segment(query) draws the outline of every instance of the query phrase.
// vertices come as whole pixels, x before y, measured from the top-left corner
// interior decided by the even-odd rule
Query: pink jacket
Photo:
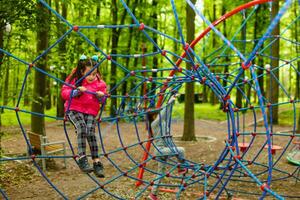
[[[98,97],[97,99],[96,95],[84,92],[80,95],[72,98],[71,103],[69,110],[80,112],[85,114],[89,114],[95,116],[97,115],[100,109]],[[100,92],[106,93],[106,84],[104,81],[97,77],[93,82],[89,83],[84,79],[82,82],[82,86],[86,88],[87,88],[88,91],[93,92],[102,91]],[[69,86],[64,84],[61,91],[61,95],[65,102],[64,106],[66,111],[69,105],[70,96],[73,89]],[[75,79],[74,79],[70,82],[69,80],[71,76],[72,75],[68,76],[65,82],[75,85]]]

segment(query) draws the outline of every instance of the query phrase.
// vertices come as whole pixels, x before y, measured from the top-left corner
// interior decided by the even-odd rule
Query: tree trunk
[[[229,76],[229,69],[230,57],[226,55],[225,59],[225,63],[228,65],[225,65],[223,70],[223,74],[224,80],[223,78],[222,85],[224,89],[227,85],[227,80]],[[228,37],[227,32],[227,24],[225,19],[223,22],[223,33],[225,38],[227,38]],[[226,12],[226,3],[224,0],[222,3],[222,7],[221,11],[222,13],[222,17]],[[220,104],[219,108],[222,109],[224,105],[223,106],[223,102],[220,102]]]
[[[6,67],[5,70],[5,77],[4,81],[3,94],[3,104],[5,107],[8,103],[9,97],[9,66],[8,64],[4,64],[6,65],[2,65]],[[8,60],[7,61],[8,63]]]
[[[225,38],[229,37],[227,35],[227,24],[225,19],[223,22],[223,30],[224,34],[223,32]],[[224,67],[223,76],[226,76],[228,74],[229,70],[229,66],[227,65]],[[223,1],[222,6],[222,17],[226,12],[225,1]],[[227,85],[227,78],[229,77],[226,77],[223,81],[222,86],[225,88]],[[225,59],[225,63],[230,63],[230,59],[229,56],[226,56]]]
[[[51,85],[50,80],[51,79],[47,78],[46,83],[46,89],[45,93],[46,91],[45,102],[45,106],[46,110],[50,110],[52,105],[51,96]]]
[[[216,101],[216,96],[214,92],[212,91],[214,90],[210,90],[210,100],[209,100],[212,105],[215,105],[217,100]],[[217,2],[213,1],[213,11],[212,20],[210,21],[215,21],[216,19],[216,3]],[[216,34],[212,34],[212,48],[215,49],[216,47],[216,42],[217,44],[216,37],[217,37]],[[214,70],[216,69],[212,69],[211,71],[213,74],[218,73]]]
[[[118,43],[120,34],[122,29],[120,27],[119,29],[113,28],[112,31],[112,47],[111,54],[117,54]],[[111,89],[115,87],[117,80],[116,81],[117,75],[117,67],[115,63],[113,62],[111,62],[111,80],[110,87]],[[114,24],[118,24],[118,9],[116,0],[112,0],[112,11],[111,9],[112,15],[112,23]],[[110,116],[116,116],[115,109],[117,109],[117,98],[115,97],[111,97],[110,100],[111,100],[110,111]],[[120,24],[124,24],[125,19],[127,14],[126,9],[124,9],[121,19]],[[110,92],[112,96],[117,95],[117,91],[116,89]],[[117,57],[113,56],[112,59],[117,62]],[[129,1],[130,0],[127,0],[126,4],[128,5]]]
[[[295,132],[300,133],[300,115],[299,117],[300,111],[298,111],[298,117],[297,130],[297,131]]]
[[[208,100],[209,96],[209,94],[208,85],[207,87],[204,83],[203,85],[203,89],[202,92],[203,98],[202,96],[203,100],[203,103],[207,103],[209,99]],[[205,44],[207,43],[205,42],[206,40],[204,36],[203,41],[203,47],[204,45],[203,50],[204,54],[203,52],[203,57],[207,56],[205,55],[206,49],[207,48]],[[206,27],[206,25],[204,22],[203,24],[203,29],[207,28]],[[204,60],[204,64],[205,63],[208,61]],[[208,11],[204,11],[204,16],[205,14],[205,13]]]
[[[3,49],[4,45],[4,33],[2,27],[0,29],[0,48]],[[3,63],[3,59],[4,55],[1,51],[0,54],[0,73],[2,71],[2,67],[1,67]]]
[[[3,104],[4,106],[8,105],[9,100],[12,99],[13,99],[13,104],[15,104],[15,94],[11,95],[9,95],[10,89],[9,85],[10,79],[10,71],[11,67],[10,62],[10,58],[8,55],[6,58],[5,65],[3,65],[5,70],[5,74],[3,90],[2,99],[3,97]],[[11,35],[8,35],[8,37],[6,37],[6,47],[4,47],[4,43],[2,43],[2,49],[9,49],[9,45],[11,37]],[[13,80],[16,80],[16,76],[18,76],[18,73],[13,73],[14,76]],[[1,61],[2,63],[4,60],[4,56],[3,54]],[[1,40],[3,41],[4,38]],[[12,92],[15,93],[16,91]],[[3,38],[4,36],[4,35],[2,36]]]
[[[177,35],[178,31],[177,28],[176,19],[174,18],[173,24],[174,22],[173,27],[173,35]],[[179,48],[178,42],[174,41],[173,42],[173,52],[177,53],[177,52]],[[173,62],[176,62],[178,58],[174,56],[172,58]]]
[[[140,96],[142,96],[146,95],[148,90],[147,87],[147,82],[144,82],[142,86],[141,88],[140,86]],[[147,48],[145,44],[145,43],[143,43],[141,44],[142,54],[145,54],[146,50],[147,52]],[[145,65],[146,67],[146,57],[143,56],[142,59],[142,64],[141,62],[143,69]],[[147,104],[147,99],[144,100],[144,106],[146,110]],[[145,77],[146,76],[146,72],[144,72],[141,74]]]
[[[115,54],[117,53],[118,41],[117,29],[115,28],[113,29],[112,30],[112,47],[111,54]],[[115,87],[116,83],[117,73],[117,66],[112,61],[111,64],[111,78],[110,87],[111,89]],[[112,24],[117,24],[118,20],[118,11],[117,4],[116,0],[112,0],[112,10],[111,8],[112,16]],[[111,102],[110,109],[110,114],[111,116],[115,116],[115,110],[117,107],[117,101],[116,97],[112,97],[110,98]],[[112,96],[117,94],[116,90],[111,91],[111,93]],[[117,61],[117,57],[112,57],[113,60]]]
[[[207,86],[203,84],[202,97],[202,101],[203,103],[207,103],[208,101],[207,93],[208,94]]]
[[[297,63],[297,68],[298,74],[296,71],[296,82],[295,95],[295,99],[300,99],[300,67],[300,61],[298,58]],[[294,33],[294,37],[295,41],[300,41],[299,34],[299,28],[300,24],[298,19],[295,23]],[[296,10],[300,7],[297,5],[294,6],[294,13],[296,18],[298,15],[298,11]],[[299,45],[296,45],[296,55],[300,55],[300,49]],[[299,3],[295,1],[295,4],[297,4]],[[300,127],[300,122],[299,125]]]
[[[38,16],[37,19],[37,53],[39,54],[45,50],[48,46],[49,18],[49,14],[47,10],[43,6],[41,3],[37,3]],[[45,95],[46,82],[46,78],[45,74],[35,71],[34,78],[33,98],[32,105],[32,112],[44,114]],[[36,133],[43,135],[45,135],[45,122],[44,117],[36,116],[31,114],[31,130]],[[45,55],[36,63],[36,67],[46,71],[47,61],[47,56]]]
[[[264,4],[263,4],[259,6],[256,13],[255,14],[254,31],[254,35],[253,37],[255,41],[254,42],[254,47],[257,45],[258,41],[257,39],[263,34],[264,27],[266,27],[266,17],[262,14],[267,13],[267,11],[268,5]],[[257,56],[258,62],[255,58],[252,62],[252,64],[255,64],[257,62],[259,67],[257,70],[258,81],[262,96],[265,96],[265,88],[263,72],[264,74],[265,70],[263,69],[264,65],[264,60],[262,56],[259,55]],[[261,49],[265,48],[264,47],[264,45],[262,45]],[[259,14],[260,12],[260,16]]]
[[[58,88],[59,86],[57,85],[56,92],[57,100],[56,109],[57,117],[63,117],[64,115],[64,102],[60,94],[60,89]],[[65,54],[67,50],[66,46],[67,40],[67,38],[63,38],[65,39],[59,43],[58,49],[59,55],[63,55],[60,58],[60,63],[62,65],[57,67],[66,66],[66,59]],[[61,4],[61,14],[66,20],[67,18],[67,3],[64,1],[62,1]],[[64,25],[60,24],[58,20],[57,25],[57,30],[58,34],[57,37],[60,37],[64,32]],[[65,72],[62,72],[62,70],[59,70],[58,76],[56,76],[62,80],[65,80],[67,76]],[[56,0],[56,10],[59,11],[59,0]]]
[[[127,52],[131,53],[130,49],[131,51],[132,42],[133,32],[134,28],[129,28],[129,38],[127,44]],[[122,93],[124,96],[127,92],[127,89],[128,81],[126,80],[122,86]],[[132,12],[134,16],[135,14],[137,5],[139,0],[135,0],[134,4],[133,5]],[[129,66],[130,60],[130,58],[124,58],[126,59],[125,62],[125,66]],[[126,71],[125,73],[124,71],[124,78],[127,74]]]
[[[185,98],[184,119],[184,128],[183,133],[182,140],[187,141],[197,140],[196,139],[195,134],[195,130],[194,109],[194,84],[193,82],[191,83],[186,83],[185,92]],[[186,5],[186,21],[187,37],[187,41],[189,44],[193,41],[195,33],[195,14],[191,7],[188,5]],[[192,67],[189,63],[188,65],[187,63],[186,68],[190,70]],[[193,5],[194,4],[196,0],[192,0]]]
[[[275,78],[273,77],[276,77],[278,81],[279,79],[279,71],[278,69],[273,71],[273,75],[270,75],[270,100],[272,104],[276,104],[278,103],[279,93],[279,85]],[[277,38],[275,42],[272,44],[271,51],[271,56],[277,59],[271,59],[271,68],[273,69],[278,68],[279,64],[279,48],[280,38]],[[272,120],[273,124],[278,124],[278,106],[273,106],[272,109]],[[272,19],[274,19],[278,12],[279,8],[279,2],[275,0],[272,4]],[[280,27],[279,22],[275,27],[272,32],[272,35],[275,37],[280,34]]]
[[[24,101],[23,102],[24,106],[29,106],[30,105],[29,94],[27,93],[29,93],[28,89],[28,85],[30,82],[28,78],[27,83],[26,85],[25,83],[24,94]]]
[[[214,90],[210,90],[210,103],[213,105],[215,105],[218,101],[217,97],[213,91]],[[212,48],[215,49],[217,44],[216,37],[217,37],[216,34],[212,34]],[[212,21],[215,21],[216,19],[216,3],[217,2],[213,1],[213,16]],[[218,72],[214,70],[213,70],[211,70],[214,74]]]
[[[298,58],[297,63],[296,80],[295,94],[295,98],[296,100],[300,100],[300,74],[299,76],[300,70],[300,61]],[[299,41],[299,28],[300,24],[298,19],[295,23],[294,33],[294,37],[295,41]],[[300,133],[300,109],[298,109],[298,113],[297,128],[297,133]],[[298,3],[299,2],[295,1],[294,11],[295,17],[298,16],[298,10],[299,6],[297,5]],[[300,55],[300,50],[299,45],[296,45],[296,55]]]
[[[236,107],[240,108],[244,106],[242,104],[243,94],[245,94],[245,87],[243,83],[243,79],[242,81],[238,81],[239,85],[239,89],[237,89],[236,98]],[[241,40],[243,41],[241,47],[241,51],[244,55],[245,54],[246,46],[246,27],[247,29],[246,24],[242,27],[241,36]],[[246,11],[244,10],[242,11],[243,19],[242,23],[244,23],[244,21],[246,17]],[[245,77],[245,73],[244,70],[240,78],[244,79]],[[243,62],[243,60],[239,60],[242,62]]]
[[[154,8],[152,12],[153,12],[152,16],[151,16],[153,21],[154,21],[153,27],[156,31],[158,28],[158,19],[157,12],[158,8],[157,7],[158,3],[157,0],[153,0],[152,3],[152,7]],[[157,69],[158,67],[158,58],[156,54],[154,57],[153,55],[153,64],[152,62],[153,69]],[[151,95],[154,95],[155,93],[154,88],[155,90],[156,86],[155,82],[152,82],[151,87],[151,91],[152,91]],[[157,44],[158,38],[156,32],[155,34],[154,32],[152,37],[155,43]],[[155,79],[157,76],[157,72],[152,72],[152,77]],[[156,47],[153,44],[153,52],[157,51]]]
[[[4,37],[3,30],[0,25],[0,48],[3,49],[4,43]],[[2,64],[4,54],[1,51],[0,53],[0,75],[2,75],[2,66],[3,62]],[[1,115],[3,112],[3,108],[1,108],[0,111],[0,134],[1,134],[2,124],[2,120]],[[3,90],[2,86],[0,89],[0,93],[2,93],[2,88]],[[1,140],[0,143],[1,145]],[[1,139],[1,135],[0,136]]]
[[[101,2],[97,3],[96,12],[96,23],[99,23],[100,21],[101,7],[101,3],[99,3]],[[98,48],[100,46],[101,42],[101,40],[100,35],[98,31],[96,31],[95,34],[95,44]]]
[[[134,50],[135,48],[135,52],[138,52],[139,51],[139,47],[141,46],[139,46],[141,39],[140,34],[138,34],[134,36],[135,45]],[[137,83],[137,79],[133,79],[131,80],[130,81],[130,90],[131,90],[137,86],[135,85],[139,84]],[[137,66],[138,64],[138,58],[134,58],[133,65],[133,66]],[[133,95],[140,95],[136,89],[135,91],[132,92],[135,92],[131,94]],[[137,100],[135,97],[134,99],[134,103],[135,105]]]
[[[19,73],[15,73],[14,76],[14,88],[12,92],[11,93],[13,97],[13,103],[15,106],[15,103],[18,97],[19,83],[19,79],[20,75]],[[19,65],[16,65],[16,69],[14,69],[18,72],[20,70],[19,67],[20,69]],[[11,66],[10,63],[9,66]]]

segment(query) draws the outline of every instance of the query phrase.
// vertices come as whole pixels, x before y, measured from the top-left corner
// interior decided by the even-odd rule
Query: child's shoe
[[[98,162],[94,162],[93,164],[94,172],[95,175],[100,178],[104,178],[105,177],[103,173],[103,166],[101,162],[99,160]]]
[[[88,160],[86,156],[84,156],[78,159],[78,164],[81,170],[86,173],[89,173],[93,171],[93,168],[89,165]]]
[[[159,200],[157,196],[158,195],[156,195],[152,193],[150,193],[148,197],[150,200]]]

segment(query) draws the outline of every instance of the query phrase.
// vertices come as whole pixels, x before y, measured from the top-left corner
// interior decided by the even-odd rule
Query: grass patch
[[[279,124],[285,126],[292,126],[294,123],[294,111],[292,110],[285,110],[287,111],[280,112],[279,115]],[[297,117],[295,123],[297,124],[299,116],[300,111],[298,111],[298,115],[296,115]],[[297,110],[299,110],[298,108]]]
[[[5,108],[4,113],[1,114],[2,125],[7,127],[8,126],[14,126],[19,125],[17,119],[16,112],[13,110],[6,110]],[[20,119],[21,123],[24,125],[30,125],[31,123],[31,115],[30,113],[18,112]],[[56,108],[54,107],[49,110],[45,110],[45,115],[48,115],[54,117],[56,116]],[[56,121],[56,119],[45,117],[45,121],[48,122],[52,122]],[[22,108],[22,110],[25,110],[30,111],[31,108],[29,107]]]
[[[212,120],[222,121],[227,119],[226,114],[220,108],[219,110],[220,104],[212,105],[208,103],[203,103],[201,104],[195,104],[195,119],[199,119]],[[184,115],[184,103],[176,103],[173,108],[173,117],[176,118],[183,119]]]
[[[219,104],[213,105],[212,105],[208,103],[204,103],[200,104],[195,104],[195,119],[200,119],[211,120],[222,121],[227,120],[227,115],[220,109],[219,108]],[[279,124],[285,126],[292,126],[294,123],[294,114],[293,107],[291,107],[289,103],[285,105],[280,105],[279,108],[284,111],[279,111]],[[173,108],[173,116],[174,118],[183,119],[184,115],[184,103],[176,103]],[[300,105],[296,105],[297,117],[299,117],[300,113]]]
[[[209,103],[204,103],[200,104],[195,104],[195,119],[200,119],[211,120],[222,121],[227,120],[227,115],[219,108],[220,104],[212,105]],[[285,111],[279,113],[279,125],[289,126],[293,125],[293,120],[294,112],[290,106],[291,105],[282,105],[279,107]],[[17,117],[16,116],[16,112],[12,110],[4,110],[4,113],[1,114],[2,124],[4,126],[14,126],[18,125]],[[184,103],[177,103],[173,106],[173,117],[179,119],[184,119]],[[19,112],[20,119],[23,125],[30,125],[31,121],[31,114],[27,113]],[[56,116],[56,107],[52,107],[50,110],[46,110],[44,114],[54,117]],[[45,119],[46,122],[53,122],[57,120],[55,119],[47,117]],[[300,110],[300,105],[297,105],[296,109],[298,112],[298,117]],[[30,111],[31,107],[25,107],[24,110]]]

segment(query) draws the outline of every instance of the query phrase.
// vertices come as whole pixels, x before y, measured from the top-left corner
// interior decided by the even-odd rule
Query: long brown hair
[[[76,82],[77,81],[83,77],[84,70],[85,72],[86,67],[91,67],[91,68],[98,64],[96,62],[90,58],[86,58],[88,59],[83,59],[79,60],[76,68],[75,69],[72,73],[69,82],[71,82],[74,78]],[[97,77],[100,81],[101,77],[102,79],[101,74],[99,70],[97,66],[97,73],[98,73],[100,77],[97,76]],[[76,87],[81,86],[83,80],[82,80],[76,84]]]

